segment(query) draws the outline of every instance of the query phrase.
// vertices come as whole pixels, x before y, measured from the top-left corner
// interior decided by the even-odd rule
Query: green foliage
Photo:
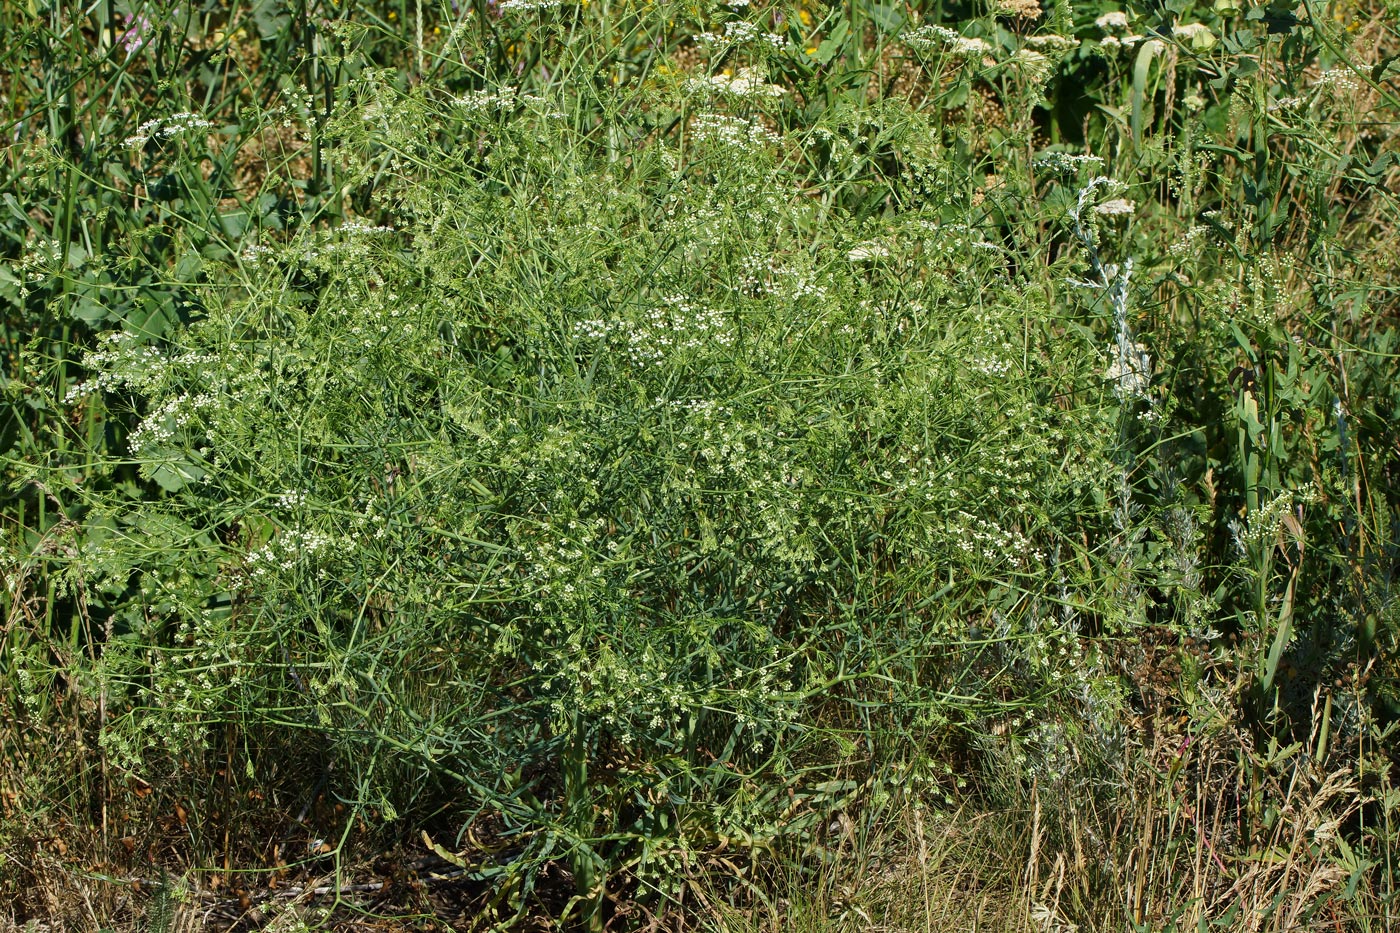
[[[546,865],[567,867],[573,899],[547,909],[598,927],[615,901],[677,903],[709,853],[829,859],[829,836],[850,814],[1031,801],[1066,852],[1084,801],[1119,807],[1152,752],[1124,726],[1190,716],[1186,745],[1238,729],[1240,846],[1283,837],[1283,767],[1335,766],[1369,796],[1316,789],[1345,831],[1316,844],[1346,870],[1349,899],[1393,852],[1386,723],[1397,715],[1396,256],[1395,30],[1363,8],[1173,2],[1148,9],[1010,3],[926,13],[899,5],[466,4],[18,5],[0,14],[43,67],[14,56],[5,113],[15,141],[0,168],[0,289],[6,374],[0,412],[7,570],[0,706],[23,775],[56,723],[84,737],[61,806],[134,779],[221,801],[311,782],[349,806],[335,851],[450,823],[431,848],[466,871],[502,924],[541,908]],[[200,827],[188,829],[195,863],[211,851]]]
[[[157,748],[188,754],[230,719],[256,731],[297,727],[318,738],[360,797],[390,818],[450,789],[466,813],[492,814],[523,840],[507,871],[528,879],[539,860],[567,857],[585,897],[623,866],[665,894],[695,847],[738,838],[762,847],[813,822],[792,817],[789,795],[835,776],[818,752],[826,733],[860,725],[876,762],[900,753],[876,737],[921,723],[965,723],[1060,692],[1069,661],[995,674],[966,641],[968,608],[1002,592],[997,645],[1022,638],[1027,601],[1045,594],[1048,553],[1068,550],[1116,472],[1098,439],[1101,362],[1094,344],[1064,338],[1042,301],[1010,280],[1003,255],[972,228],[940,225],[936,204],[861,231],[809,193],[820,180],[774,161],[782,139],[754,119],[703,110],[678,134],[614,159],[594,138],[630,132],[625,120],[582,134],[554,116],[571,104],[490,88],[443,100],[400,93],[370,76],[333,127],[345,126],[343,164],[382,175],[374,206],[396,229],[355,221],[250,250],[202,296],[205,310],[165,352],[118,334],[86,357],[88,403],[134,412],[127,448],[150,489],[43,480],[111,534],[91,537],[67,571],[123,622],[102,650],[102,682],[128,684],[101,739],[115,762],[139,771]]]

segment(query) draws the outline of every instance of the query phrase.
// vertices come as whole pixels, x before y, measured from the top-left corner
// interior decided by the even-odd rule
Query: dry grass
[[[989,933],[1069,933],[1227,929],[1251,933],[1290,933],[1302,930],[1357,931],[1391,929],[1394,919],[1360,875],[1353,880],[1340,828],[1354,821],[1365,797],[1359,791],[1360,768],[1354,758],[1328,768],[1301,747],[1284,754],[1257,751],[1246,734],[1229,726],[1187,736],[1164,726],[1151,747],[1131,750],[1123,785],[1097,794],[1031,787],[1020,807],[944,812],[907,808],[880,830],[821,864],[790,872],[769,889],[784,895],[750,902],[723,902],[717,893],[710,895],[707,929],[721,933],[799,931],[985,931]],[[1348,882],[1361,882],[1349,895]]]

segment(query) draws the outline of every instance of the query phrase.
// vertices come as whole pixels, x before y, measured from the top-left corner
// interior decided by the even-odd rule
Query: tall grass
[[[1395,648],[1395,34],[1379,10],[1177,5],[1156,13],[1010,4],[942,14],[889,6],[504,3],[256,6],[200,15],[189,4],[7,10],[8,26],[48,56],[40,68],[12,53],[4,231],[6,608],[0,699],[6,742],[1,884],[17,916],[158,923],[213,907],[297,916],[308,889],[380,893],[366,866],[403,878],[415,847],[441,867],[480,924],[584,926],[1103,928],[1385,929],[1393,919]],[[123,893],[167,871],[151,901]]]

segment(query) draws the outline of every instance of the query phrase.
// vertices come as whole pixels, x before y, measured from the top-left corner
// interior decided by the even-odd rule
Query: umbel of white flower
[[[1113,383],[1114,394],[1121,401],[1145,397],[1150,383],[1152,364],[1151,355],[1141,342],[1133,341],[1124,346],[1115,344],[1112,358],[1104,379]]]
[[[1103,216],[1115,216],[1130,215],[1134,213],[1135,207],[1134,202],[1121,198],[1114,198],[1101,203],[1094,208],[1095,212]]]
[[[782,97],[786,92],[785,88],[767,82],[760,70],[752,67],[744,67],[735,75],[719,74],[688,80],[685,86],[688,91],[711,91],[735,97],[745,98],[766,97]]]

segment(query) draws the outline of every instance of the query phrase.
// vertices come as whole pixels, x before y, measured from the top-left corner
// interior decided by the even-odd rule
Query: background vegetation
[[[1394,3],[947,4],[427,2],[28,2],[1,8],[0,304],[3,308],[0,889],[11,922],[114,929],[330,927],[1123,930],[1387,930],[1396,923],[1397,536],[1400,37]]]

